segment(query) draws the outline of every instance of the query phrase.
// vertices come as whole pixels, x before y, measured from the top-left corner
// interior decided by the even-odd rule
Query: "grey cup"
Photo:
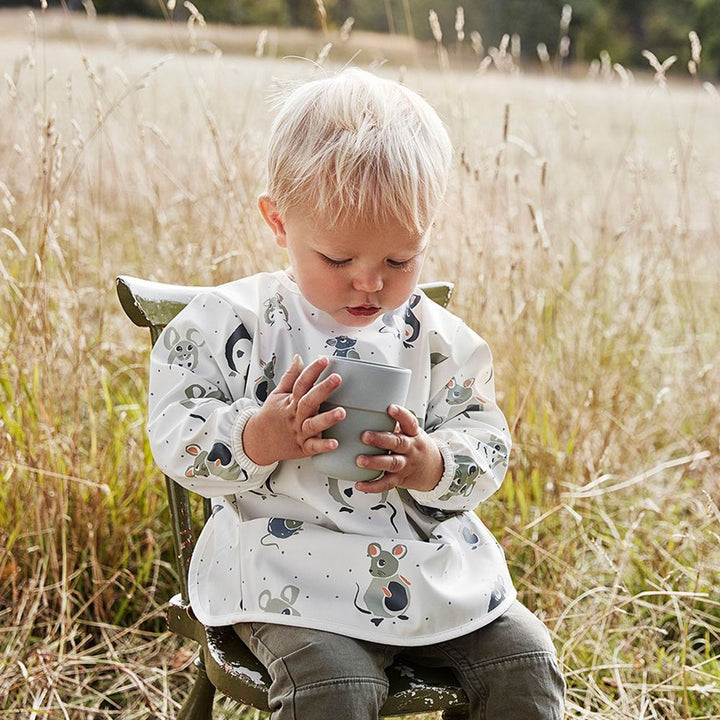
[[[383,475],[376,470],[357,467],[356,460],[358,455],[384,454],[384,450],[364,444],[361,439],[362,433],[367,430],[393,432],[396,423],[387,413],[388,405],[395,404],[403,406],[406,400],[412,374],[409,369],[349,358],[331,357],[329,365],[320,375],[318,383],[333,373],[341,375],[342,383],[320,407],[322,413],[338,406],[345,408],[346,418],[322,433],[324,437],[338,440],[338,449],[313,456],[313,462],[316,469],[327,476],[357,482],[374,480]]]

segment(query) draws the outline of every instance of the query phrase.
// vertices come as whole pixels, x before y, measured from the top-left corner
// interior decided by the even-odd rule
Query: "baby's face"
[[[330,315],[342,325],[353,327],[367,326],[384,313],[396,309],[408,299],[417,284],[427,248],[429,232],[424,235],[410,231],[397,222],[381,223],[347,220],[338,223],[331,228],[314,221],[311,210],[292,209],[282,217],[276,214],[274,223],[267,217],[272,214],[272,208],[264,208],[261,200],[260,209],[273,229],[278,245],[287,248],[295,281],[304,297],[315,307]]]

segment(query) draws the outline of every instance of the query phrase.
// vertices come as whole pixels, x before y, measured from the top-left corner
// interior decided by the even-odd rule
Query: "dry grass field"
[[[354,63],[406,81],[430,99],[446,119],[458,152],[451,187],[423,279],[448,278],[457,282],[452,308],[487,339],[494,352],[501,405],[510,420],[516,444],[505,485],[479,511],[504,547],[522,600],[547,622],[569,681],[567,718],[608,720],[720,718],[720,186],[718,89],[673,65],[666,80],[607,66],[592,77],[552,69],[533,75],[500,56],[488,67],[467,46],[446,61],[404,39],[356,36],[326,48],[327,37],[271,33],[256,57],[257,29],[206,28],[7,11],[0,13],[0,451],[0,704],[3,718],[174,719],[192,671],[192,651],[164,632],[163,605],[174,591],[164,487],[145,440],[147,337],[124,318],[114,295],[114,276],[125,273],[188,284],[213,284],[283,263],[254,207],[263,182],[263,152],[273,106],[267,100],[282,82],[332,70],[359,50]],[[218,718],[256,718],[252,710],[241,714],[216,702]]]

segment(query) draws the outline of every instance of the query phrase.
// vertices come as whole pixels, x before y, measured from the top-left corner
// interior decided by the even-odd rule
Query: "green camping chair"
[[[196,680],[179,713],[178,720],[211,720],[214,695],[217,690],[245,705],[264,711],[269,711],[267,698],[270,679],[265,669],[230,627],[206,627],[195,618],[189,605],[187,582],[189,564],[195,541],[193,534],[189,492],[166,475],[166,485],[173,533],[175,566],[178,578],[179,592],[169,602],[167,620],[170,630],[199,644]],[[450,669],[436,669],[398,663],[388,669],[390,684],[389,696],[381,711],[382,717],[442,711],[444,720],[468,718],[468,699]],[[149,328],[153,345],[165,326],[195,295],[210,288],[164,284],[121,275],[116,281],[119,300],[126,314],[135,325]],[[444,306],[449,302],[453,286],[449,283],[431,283],[420,286],[430,298]],[[204,500],[205,520],[210,515],[210,500]]]

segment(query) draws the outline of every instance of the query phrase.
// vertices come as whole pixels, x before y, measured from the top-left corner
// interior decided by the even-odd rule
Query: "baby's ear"
[[[265,221],[272,231],[278,245],[283,248],[287,246],[285,227],[284,221],[274,201],[267,195],[263,194],[258,199],[258,208]]]

